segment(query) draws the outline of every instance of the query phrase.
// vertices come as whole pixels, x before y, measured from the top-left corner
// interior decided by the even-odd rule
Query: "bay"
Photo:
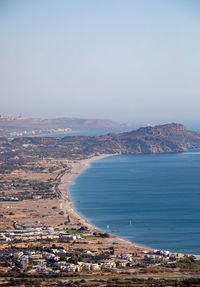
[[[76,178],[74,184],[69,187],[70,198],[75,201],[75,206],[79,212],[83,214],[93,224],[106,231],[142,245],[152,248],[168,250],[175,252],[179,252],[195,254],[200,254],[200,150],[191,150],[187,152],[175,154],[133,155],[122,155],[105,158],[92,163],[90,167],[83,173]]]

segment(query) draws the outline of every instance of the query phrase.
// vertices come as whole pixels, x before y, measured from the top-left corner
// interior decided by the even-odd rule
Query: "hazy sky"
[[[1,105],[0,114],[10,114],[18,115],[20,112],[27,116],[55,117],[64,116],[103,118],[108,118],[120,121],[142,122],[147,123],[170,122],[174,121],[187,123],[200,122],[200,0],[194,0],[28,0],[0,0],[0,85]]]

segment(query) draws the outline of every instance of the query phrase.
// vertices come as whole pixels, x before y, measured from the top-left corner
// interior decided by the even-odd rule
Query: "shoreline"
[[[63,211],[65,217],[69,216],[70,220],[70,224],[71,224],[78,228],[82,226],[87,227],[89,232],[93,233],[94,232],[99,232],[106,233],[106,232],[93,224],[82,214],[76,209],[74,205],[74,201],[70,198],[69,189],[68,191],[70,185],[74,184],[74,180],[87,169],[89,168],[92,162],[108,157],[120,155],[118,154],[101,154],[103,155],[93,156],[86,159],[70,161],[71,169],[71,173],[64,173],[60,179],[60,183],[58,186],[59,191],[61,192],[62,196],[60,200],[60,207]],[[138,250],[143,251],[148,251],[152,249],[152,248],[142,245],[136,243],[128,240],[116,235],[109,233],[109,238],[107,238],[108,241],[121,244],[125,247],[132,247]],[[185,255],[190,255],[194,256],[198,259],[200,259],[200,255],[196,254],[192,254],[176,252],[181,258]]]
[[[94,225],[77,210],[74,205],[74,201],[70,199],[69,188],[74,182],[75,178],[81,174],[87,169],[89,168],[92,162],[108,157],[119,155],[117,154],[103,154],[98,156],[94,156],[90,158],[81,160],[75,160],[70,163],[71,167],[71,173],[64,173],[58,186],[60,192],[61,192],[62,196],[60,204],[60,208],[63,210],[65,217],[69,216],[70,220],[70,223],[79,227],[83,226],[88,228],[88,231],[92,232],[102,232],[104,233],[107,232]],[[120,237],[109,233],[109,240],[115,242],[120,243],[127,246],[131,246],[141,250],[149,250],[150,248],[143,246]]]

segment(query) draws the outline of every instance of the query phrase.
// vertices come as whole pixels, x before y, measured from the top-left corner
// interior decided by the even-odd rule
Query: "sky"
[[[152,123],[177,122],[190,124],[200,124],[200,0],[44,0],[0,0],[0,93],[1,101],[0,114],[17,115],[21,113],[26,116],[49,118],[62,117],[77,117],[111,119],[122,122],[141,123]]]

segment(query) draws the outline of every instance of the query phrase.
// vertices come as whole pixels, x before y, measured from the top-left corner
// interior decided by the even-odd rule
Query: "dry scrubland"
[[[70,199],[66,187],[73,183],[74,178],[88,167],[90,162],[115,153],[124,152],[125,143],[120,151],[119,141],[112,147],[110,136],[98,137],[88,139],[79,137],[72,137],[68,139],[42,138],[19,138],[11,141],[6,138],[0,138],[0,285],[5,286],[151,286],[200,286],[199,280],[200,265],[198,257],[185,256],[181,254],[173,254],[169,252],[160,250],[150,250],[106,233],[93,226],[74,209],[73,203]],[[191,145],[198,146],[199,135],[192,135],[179,126],[173,127],[171,131],[167,126],[170,139],[175,138],[173,141],[177,143],[180,138]],[[163,142],[163,134],[159,135],[162,128],[145,130],[151,143],[148,150],[159,151],[161,142],[156,138],[161,137]],[[128,138],[128,133],[124,137],[128,150],[136,148],[136,143],[130,144],[135,137],[135,133]],[[147,136],[140,129],[138,142]],[[160,152],[167,146],[172,149],[172,140],[167,142]],[[175,150],[182,145],[175,144]],[[163,130],[166,134],[166,125]],[[155,148],[156,143],[160,144]]]

